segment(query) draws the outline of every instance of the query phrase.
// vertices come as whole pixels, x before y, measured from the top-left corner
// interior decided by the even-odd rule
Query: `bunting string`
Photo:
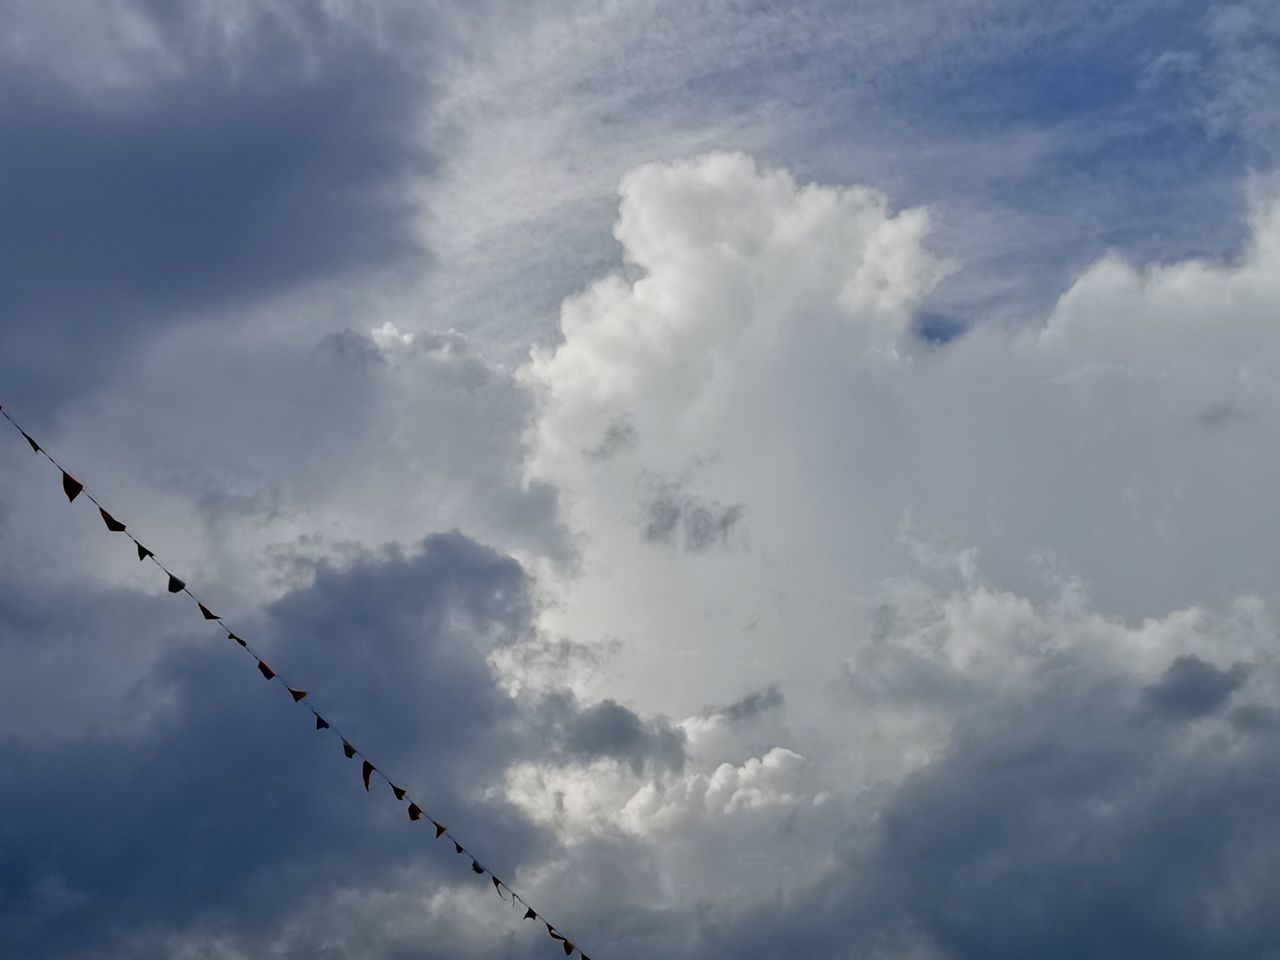
[[[256,669],[265,680],[278,682],[285,688],[294,703],[306,709],[314,719],[314,731],[325,732],[340,742],[345,757],[350,760],[361,759],[361,780],[368,793],[374,777],[385,783],[397,802],[404,803],[408,820],[415,823],[425,821],[433,826],[435,840],[446,840],[453,846],[455,854],[470,861],[470,870],[478,876],[487,878],[502,901],[526,908],[523,918],[542,925],[550,939],[559,945],[567,958],[577,952],[581,960],[590,960],[581,949],[504,881],[487,867],[439,820],[433,816],[381,767],[317,709],[305,687],[290,682],[208,605],[149,548],[141,542],[130,527],[106,509],[103,503],[0,405],[0,413],[22,437],[34,453],[44,458],[60,473],[62,489],[70,504],[82,496],[96,507],[107,530],[114,534],[122,534],[135,546],[138,562],[149,561],[166,576],[168,593],[183,595],[194,603],[203,621],[211,624],[255,661]]]

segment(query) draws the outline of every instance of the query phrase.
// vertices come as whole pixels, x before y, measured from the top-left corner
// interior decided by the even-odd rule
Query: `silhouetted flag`
[[[28,443],[33,451],[36,453],[40,453],[41,449],[38,443],[28,434],[24,431],[19,430],[24,438]]]
[[[533,908],[528,907],[523,919],[530,920],[530,919],[535,920],[539,918],[536,912]]]
[[[259,671],[265,679],[270,680],[276,676],[275,672],[262,660],[257,660],[257,667]]]
[[[306,698],[307,694],[306,690],[300,690],[289,687],[289,691],[295,703],[301,701]]]
[[[154,556],[150,550],[140,543],[135,541],[137,548],[138,558],[140,562],[150,557]]]
[[[315,729],[318,731],[329,728],[329,723],[321,716],[317,714],[315,718]]]
[[[464,848],[455,840],[454,842],[455,852],[460,855],[465,852]]]
[[[72,477],[64,470],[62,473],[62,485],[69,502],[73,502],[83,489],[83,485]]]
[[[355,756],[356,752],[355,748],[347,741],[344,738],[342,742],[344,753],[347,759],[351,759]]]
[[[406,795],[406,791],[402,788],[394,784],[389,784],[393,793],[398,801],[403,801]]]
[[[502,896],[502,888],[504,885],[502,881],[496,876],[491,876],[492,883],[499,895]]]
[[[471,867],[472,871],[477,875],[481,875],[485,873],[485,868],[479,864],[477,860],[473,860]]]
[[[435,838],[438,839],[442,837],[447,831],[447,827],[443,824],[432,820],[435,830]]]
[[[219,620],[220,618],[217,614],[213,613],[207,606],[200,602],[198,602],[198,607],[202,615],[205,620]]]
[[[423,817],[423,811],[415,802],[410,802],[408,809],[408,815],[410,820],[415,822],[419,820]]]
[[[232,632],[228,631],[228,639],[234,640],[238,644],[243,647],[247,647],[246,641],[245,641],[240,637]]]
[[[169,574],[168,587],[168,591],[175,594],[180,592],[185,589],[186,585],[184,581],[181,580],[172,574]]]
[[[563,947],[565,955],[568,956],[572,954],[575,949],[575,945],[571,942],[565,939],[563,943]]]
[[[363,761],[362,768],[362,778],[366,791],[370,791],[370,778],[375,768],[373,764],[366,759]]]
[[[548,933],[551,938],[558,941],[565,941],[565,937],[560,934],[550,923],[544,921]]]
[[[118,521],[108,512],[103,508],[99,507],[100,514],[108,530],[112,532],[125,532],[126,525]]]

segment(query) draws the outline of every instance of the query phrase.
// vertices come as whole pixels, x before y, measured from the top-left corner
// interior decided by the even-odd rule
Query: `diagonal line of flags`
[[[361,780],[366,791],[371,792],[372,781],[375,776],[389,787],[397,802],[406,803],[406,815],[411,822],[426,821],[433,826],[435,840],[445,839],[451,843],[456,854],[470,860],[471,872],[488,879],[501,899],[525,908],[524,919],[535,921],[543,925],[550,939],[560,945],[566,957],[578,953],[581,960],[590,960],[578,946],[528,903],[523,897],[478,860],[444,824],[432,816],[383,770],[311,704],[307,690],[288,681],[202,600],[146,546],[139,540],[126,524],[118,519],[77,479],[60,463],[0,405],[0,413],[24,439],[34,453],[43,457],[60,472],[63,492],[72,504],[82,495],[97,508],[101,519],[109,532],[123,534],[134,544],[139,562],[150,560],[167,578],[167,591],[172,594],[183,594],[194,602],[203,620],[213,624],[252,658],[260,675],[267,681],[277,681],[287,690],[293,702],[302,706],[313,716],[315,731],[326,732],[339,740],[346,759],[361,759]]]

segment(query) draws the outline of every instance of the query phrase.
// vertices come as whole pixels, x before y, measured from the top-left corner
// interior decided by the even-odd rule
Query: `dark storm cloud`
[[[1235,744],[1195,739],[1186,724],[1150,724],[1140,688],[1129,678],[1096,679],[1058,663],[1033,692],[1012,702],[996,702],[959,728],[943,756],[909,779],[889,798],[871,838],[845,838],[842,863],[825,881],[766,917],[738,918],[743,930],[715,926],[700,956],[764,959],[808,955],[830,957],[929,955],[952,960],[1001,960],[1019,957],[1252,958],[1268,955],[1280,934],[1271,894],[1280,880],[1280,832],[1273,813],[1280,798],[1280,737],[1275,726],[1259,725]],[[1175,702],[1219,703],[1236,681],[1213,683],[1213,696],[1204,696],[1206,671],[1183,666],[1174,673],[1196,674],[1194,695],[1176,694]]]
[[[1194,422],[1205,430],[1212,431],[1218,431],[1249,420],[1251,415],[1233,400],[1224,400],[1207,404],[1194,416]]]
[[[267,12],[256,16],[251,44],[227,53],[205,37],[191,8],[154,5],[145,13],[179,68],[120,91],[76,88],[39,64],[0,61],[0,254],[0,294],[5,304],[0,370],[11,397],[48,402],[100,376],[149,329],[304,283],[367,267],[386,267],[418,251],[409,231],[410,204],[399,187],[405,174],[424,163],[410,123],[418,85],[391,57],[306,3],[303,16],[286,23]]]
[[[630,710],[610,699],[583,709],[566,697],[549,698],[543,709],[558,730],[556,738],[562,745],[562,757],[585,761],[608,758],[629,764],[638,775],[647,767],[659,772],[679,772],[685,763],[684,734],[664,720],[645,721]]]
[[[1226,670],[1221,670],[1193,655],[1176,658],[1159,682],[1144,689],[1144,701],[1154,712],[1178,719],[1192,719],[1213,713],[1220,709],[1245,680],[1249,672],[1246,666],[1238,664]]]
[[[311,714],[257,674],[252,660],[226,639],[204,640],[191,610],[192,632],[172,634],[157,667],[137,685],[149,718],[137,732],[95,732],[89,722],[73,735],[10,735],[0,743],[0,956],[60,957],[89,946],[108,954],[136,940],[199,929],[221,931],[252,948],[302,904],[344,885],[375,886],[397,868],[412,867],[421,876],[465,880],[468,866],[425,828],[412,826],[385,786],[375,781],[372,797],[361,788],[359,762],[345,759],[336,739],[313,731]],[[500,690],[485,657],[496,647],[522,644],[531,638],[529,583],[518,563],[456,534],[429,537],[417,552],[362,559],[345,570],[321,567],[311,585],[276,602],[259,625],[260,651],[289,681],[307,688],[317,708],[502,875],[547,843],[522,816],[499,800],[476,800],[477,787],[492,783],[512,757],[603,750],[631,757],[657,750],[664,733],[611,703],[583,710],[561,695],[561,717],[569,738],[559,745]],[[126,596],[131,618],[99,603],[102,627],[79,637],[89,656],[64,670],[94,673],[112,662],[108,650],[127,648],[144,608],[178,610],[184,600]],[[5,660],[14,671],[28,668],[34,653],[15,648],[24,620],[47,625],[50,614],[7,601]],[[46,709],[53,711],[64,691],[49,684]],[[74,691],[92,701],[93,686],[79,676]],[[437,957],[428,943],[417,956]]]
[[[963,335],[969,328],[970,324],[959,318],[941,312],[931,311],[922,311],[913,318],[911,330],[913,334],[922,341],[934,347],[944,346]]]

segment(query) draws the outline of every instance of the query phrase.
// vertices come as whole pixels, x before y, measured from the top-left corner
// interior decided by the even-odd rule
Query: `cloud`
[[[1268,509],[1262,489],[1237,480],[1269,469],[1252,430],[1186,431],[1210,404],[1232,403],[1258,425],[1277,415],[1263,360],[1275,352],[1269,321],[1280,219],[1270,203],[1259,204],[1248,251],[1234,264],[1194,261],[1147,269],[1110,256],[1084,271],[1037,330],[973,329],[939,347],[922,345],[911,326],[947,266],[929,252],[927,212],[895,210],[875,191],[807,184],[733,154],[712,157],[642,168],[624,182],[617,232],[628,268],[593,285],[563,307],[563,344],[536,352],[521,374],[539,398],[528,476],[557,487],[565,523],[583,533],[583,575],[547,615],[552,632],[621,639],[630,698],[661,690],[650,708],[682,716],[734,695],[717,666],[727,657],[744,666],[734,686],[786,682],[803,662],[808,683],[868,628],[867,583],[908,571],[914,561],[911,529],[974,550],[993,579],[1031,598],[1045,597],[1058,577],[1079,579],[1103,612],[1140,618],[1201,601],[1222,604],[1276,581],[1280,559],[1254,523]],[[735,551],[693,550],[655,562],[629,528],[633,497],[656,477],[691,476],[707,520],[692,545],[720,544],[718,518],[747,517],[751,538]],[[641,518],[648,540],[683,545],[688,503],[659,489]],[[579,456],[624,414],[639,439],[604,462]],[[1226,555],[1243,576],[1224,576],[1218,559]],[[666,671],[671,657],[685,658],[674,680]],[[785,644],[798,656],[780,663]],[[1227,460],[1248,466],[1223,473]]]
[[[643,503],[642,537],[647,542],[679,547],[689,552],[698,552],[717,547],[725,548],[729,545],[731,534],[739,527],[743,514],[742,504],[727,505],[716,502],[706,502],[684,491],[679,484],[671,482],[657,482],[648,500]]]
[[[1156,712],[1178,719],[1191,719],[1213,713],[1223,706],[1248,675],[1248,667],[1238,664],[1227,670],[1221,670],[1191,654],[1175,659],[1159,682],[1144,690],[1144,701]]]
[[[1276,760],[1275,732],[1242,738],[1200,737],[1187,727],[1145,723],[1135,678],[1050,668],[1011,697],[988,704],[958,728],[941,755],[886,796],[874,828],[847,839],[832,872],[768,916],[737,917],[747,934],[718,923],[701,955],[780,957],[800,950],[834,956],[1012,957],[1031,953],[1047,956],[1256,956],[1277,933],[1265,899],[1280,841],[1267,812],[1277,800],[1274,780],[1264,773]]]
[[[785,702],[782,692],[774,685],[762,690],[755,691],[721,709],[715,710],[715,715],[721,716],[730,724],[739,724],[748,722],[769,711],[781,708]]]
[[[594,447],[583,451],[584,458],[591,460],[607,460],[614,456],[621,451],[635,445],[638,440],[638,436],[633,424],[623,416],[608,425],[600,442]]]
[[[1264,371],[1274,348],[1267,304],[1275,297],[1276,209],[1265,201],[1254,210],[1252,243],[1238,260],[1146,267],[1108,256],[1081,274],[1039,326],[1010,332],[977,325],[941,344],[922,344],[914,326],[945,266],[929,252],[927,214],[895,210],[874,192],[802,183],[733,155],[644,168],[624,183],[618,233],[626,266],[564,305],[561,346],[536,352],[522,375],[539,396],[529,474],[559,487],[567,524],[583,532],[581,573],[540,616],[548,631],[586,638],[612,630],[622,643],[610,687],[639,708],[686,715],[687,762],[680,776],[646,783],[580,768],[518,765],[508,774],[508,797],[574,844],[618,829],[668,849],[667,931],[646,947],[699,956],[1011,956],[1017,954],[1251,955],[1272,933],[1264,904],[1273,839],[1258,820],[1273,798],[1256,780],[1273,760],[1275,550],[1255,528],[1266,497],[1220,464],[1242,460],[1254,476],[1269,455],[1243,430],[1187,430],[1210,404],[1232,402],[1258,424],[1278,415]],[[664,552],[659,563],[629,523],[628,504],[650,476],[679,476],[693,464],[700,499],[741,504],[753,527],[740,552]],[[730,682],[786,691],[785,706],[752,751],[705,703],[731,700]],[[732,894],[711,894],[700,927],[677,904],[681,891],[714,889],[711,864],[749,864],[758,857],[787,881],[735,877]],[[638,440],[605,461],[579,453],[624,413]],[[1260,852],[1242,859],[1243,887],[1228,883],[1234,851],[1251,830],[1265,831]],[[1248,826],[1219,826],[1213,811],[1239,809]]]
[[[513,376],[455,331],[411,332],[392,322],[265,354],[293,405],[261,403],[262,378],[227,396],[218,413],[278,438],[268,451],[228,449],[226,472],[133,488],[137,512],[161,519],[204,502],[210,528],[234,525],[226,553],[288,561],[269,589],[251,568],[225,569],[187,521],[168,521],[168,536],[229,588],[281,664],[306,664],[306,685],[398,777],[431,787],[461,835],[485,837],[534,894],[556,890],[570,922],[587,917],[617,955],[769,956],[770,950],[919,952],[962,957],[1049,949],[1056,936],[1084,953],[1128,940],[1244,954],[1267,933],[1251,881],[1237,902],[1246,929],[1230,937],[1209,921],[1233,834],[1193,819],[1221,806],[1253,814],[1269,797],[1249,787],[1270,756],[1275,696],[1267,546],[1255,536],[1260,497],[1219,465],[1258,456],[1244,430],[1187,430],[1198,411],[1229,396],[1264,424],[1275,406],[1260,372],[1267,356],[1275,217],[1260,207],[1253,246],[1238,263],[1139,268],[1113,256],[1085,272],[1039,329],[1012,333],[977,326],[941,345],[921,342],[915,321],[946,266],[928,250],[928,214],[896,210],[875,191],[804,184],[733,154],[644,169],[627,183],[618,233],[631,263],[565,305],[565,341]],[[140,650],[134,663],[157,685],[138,694],[112,656],[150,601],[125,591],[122,634],[101,648],[102,689],[88,691],[81,718],[61,724],[23,706],[27,726],[2,759],[34,796],[4,795],[21,836],[68,838],[52,857],[36,838],[18,847],[4,885],[5,937],[71,955],[79,939],[133,945],[139,951],[309,952],[335,939],[391,955],[430,930],[453,952],[504,949],[447,865],[401,845],[399,810],[370,811],[353,766],[292,726],[288,701],[242,701],[253,671],[218,649]],[[740,503],[752,536],[736,550],[657,550],[636,531],[634,503],[654,477],[674,477],[682,547],[686,512]],[[62,669],[84,624],[130,580],[63,615],[46,661],[25,649],[21,621],[50,622],[53,591],[34,591],[2,641],[23,652],[16,692]],[[1132,885],[1110,851],[1170,874],[1155,852],[1189,835],[1187,916],[1162,929],[1177,895]],[[406,542],[451,497],[454,515],[528,552],[529,568],[458,533],[369,554],[368,541]],[[205,359],[197,378],[175,363],[168,376],[207,391],[243,348],[207,350],[196,333],[165,348]],[[1107,895],[1130,906],[1126,927],[1072,893],[1092,871],[1111,871]],[[120,462],[88,415],[65,429],[92,464]],[[1239,790],[1205,793],[1157,818],[1157,800],[1212,773]],[[172,440],[167,456],[207,463],[222,451],[205,436]],[[119,418],[142,432],[173,421],[145,392],[122,401],[155,418]],[[1221,554],[1258,575],[1258,597],[1238,574],[1211,590]],[[105,838],[75,818],[85,794],[115,826]],[[635,432],[607,457],[583,457],[621,421]],[[1061,850],[1039,811],[1072,827],[1082,849]],[[279,497],[252,490],[253,469],[285,479]],[[68,561],[66,583],[94,568],[92,548]],[[90,741],[81,726],[97,701],[109,721]],[[1000,927],[985,923],[1003,899],[1018,908]],[[572,544],[577,563],[548,564],[556,545]],[[599,880],[625,874],[621,906]],[[141,868],[108,882],[113,865],[133,857]],[[198,825],[171,813],[213,809]]]
[[[663,720],[645,722],[630,710],[611,700],[606,700],[583,709],[561,698],[550,698],[542,709],[553,717],[553,726],[558,728],[557,739],[563,742],[566,756],[578,762],[587,763],[603,758],[610,758],[628,763],[637,776],[648,766],[659,772],[680,772],[685,762],[683,733]]]
[[[316,4],[300,19],[265,6],[233,32],[228,23],[196,8],[163,12],[153,5],[129,5],[135,36],[151,35],[149,53],[131,47],[107,56],[98,68],[111,75],[113,64],[128,72],[130,82],[113,85],[98,78],[66,79],[58,70],[82,57],[82,37],[121,20],[120,10],[94,8],[91,25],[66,34],[30,31],[27,41],[0,55],[0,130],[6,141],[22,145],[0,156],[0,202],[7,212],[0,230],[0,283],[10,315],[9,333],[24,343],[1,372],[10,386],[10,401],[51,406],[112,377],[140,340],[156,330],[335,275],[388,268],[422,253],[412,227],[406,179],[427,167],[411,121],[421,83],[404,65]],[[29,11],[8,28],[15,33],[40,12]],[[70,69],[81,69],[97,59],[92,54]]]
[[[598,957],[775,956],[1258,955],[1275,937],[1262,894],[1275,887],[1270,777],[1280,707],[1273,649],[1278,554],[1264,531],[1273,454],[1277,217],[1265,176],[1243,189],[1244,163],[1268,155],[1266,19],[1259,5],[1140,2],[1109,10],[1005,0],[867,5],[487,4],[431,11],[395,4],[261,3],[182,8],[108,0],[92,18],[58,3],[31,5],[0,30],[0,119],[31,148],[10,157],[19,266],[9,270],[18,411],[226,613],[237,615],[385,765],[445,806],[441,813]],[[0,452],[5,518],[0,627],[3,806],[0,947],[22,955],[532,957],[551,949],[431,845],[409,847],[403,812],[365,795],[353,768],[230,650],[205,645],[151,579],[20,448]],[[44,297],[59,306],[45,329],[30,321]],[[184,171],[210,188],[184,194]]]
[[[43,727],[30,707],[14,707],[25,726],[9,726],[0,754],[8,775],[0,799],[8,838],[0,882],[0,943],[22,956],[67,957],[103,950],[159,955],[186,939],[225,941],[227,951],[253,954],[261,943],[307,944],[296,924],[313,922],[335,934],[341,919],[309,917],[321,903],[390,898],[400,915],[440,897],[459,897],[459,916],[486,914],[485,892],[447,847],[411,824],[384,788],[370,798],[360,786],[358,765],[343,758],[336,739],[313,732],[309,715],[273,684],[263,684],[251,661],[227,639],[175,628],[151,664],[135,662],[122,688],[117,676],[147,613],[163,622],[165,600],[111,593],[81,600],[58,671],[69,683],[50,683],[36,657],[5,657],[17,666],[5,682],[34,684],[45,691]],[[549,840],[509,804],[485,791],[515,756],[611,755],[637,762],[647,750],[659,763],[680,763],[679,737],[661,723],[643,721],[614,702],[582,706],[560,692],[556,728],[537,721],[538,710],[505,694],[488,659],[493,651],[533,640],[531,584],[519,564],[457,534],[432,536],[413,551],[362,557],[345,567],[322,566],[311,583],[275,601],[256,625],[256,647],[338,727],[513,884],[521,867],[547,852]],[[132,725],[56,717],[62,697],[67,707],[98,712],[105,721],[127,709],[141,714]],[[86,648],[89,615],[110,626]],[[469,950],[485,950],[489,939],[458,929]],[[49,597],[32,604],[29,616],[49,621]],[[12,655],[22,638],[5,631],[0,640]],[[365,945],[352,942],[350,955],[367,955]],[[3,606],[17,619],[12,597]]]
[[[1280,113],[1266,92],[1280,77],[1280,21],[1271,5],[1252,0],[1214,5],[1208,16],[1208,30],[1212,52],[1208,65],[1215,78],[1214,91],[1204,108],[1207,121],[1216,131],[1237,133],[1251,152],[1273,163],[1280,148]]]

